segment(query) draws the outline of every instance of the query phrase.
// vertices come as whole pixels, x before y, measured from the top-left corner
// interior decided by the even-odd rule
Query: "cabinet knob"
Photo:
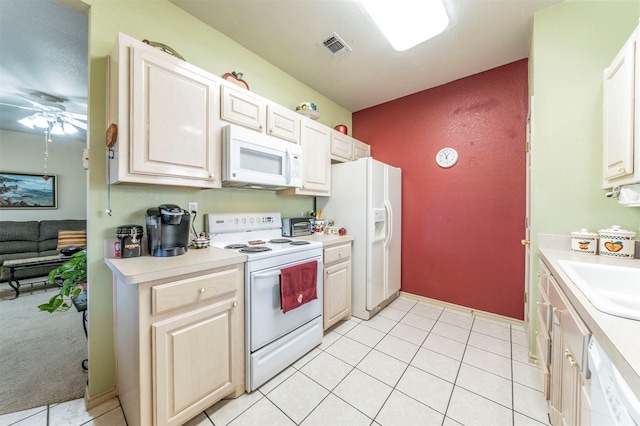
[[[523,239],[522,241],[521,239],[521,243],[524,247],[525,246],[530,244],[530,241],[529,240]]]
[[[203,287],[199,289],[200,293],[204,293],[206,292],[206,288]]]
[[[270,133],[273,133],[273,128],[271,128],[267,131]]]
[[[233,302],[233,305],[232,305],[234,308],[238,306],[238,302]]]
[[[618,167],[618,172],[623,173],[626,171],[624,167]]]
[[[261,129],[262,130],[264,126],[261,124],[259,125],[259,129]]]
[[[339,257],[342,257],[343,253],[341,252],[339,252]]]

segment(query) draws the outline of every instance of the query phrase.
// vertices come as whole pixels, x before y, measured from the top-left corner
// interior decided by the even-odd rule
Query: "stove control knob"
[[[254,219],[253,218],[249,218],[249,222],[252,223],[254,222]]]

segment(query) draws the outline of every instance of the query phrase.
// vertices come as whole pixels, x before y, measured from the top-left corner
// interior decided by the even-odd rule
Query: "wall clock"
[[[436,159],[437,164],[441,167],[446,168],[451,167],[456,164],[458,158],[458,154],[456,150],[452,148],[446,148],[441,149],[437,154]]]

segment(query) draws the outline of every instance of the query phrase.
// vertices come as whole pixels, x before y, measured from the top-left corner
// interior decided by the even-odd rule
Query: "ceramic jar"
[[[599,255],[621,258],[628,258],[633,259],[635,250],[635,232],[622,229],[619,225],[614,225],[612,228],[599,230]]]
[[[598,245],[598,234],[590,232],[585,228],[583,228],[579,231],[573,232],[571,234],[571,251],[577,253],[581,253],[585,254],[594,255],[597,253]]]

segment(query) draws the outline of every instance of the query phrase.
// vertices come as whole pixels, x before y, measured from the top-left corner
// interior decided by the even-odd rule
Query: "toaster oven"
[[[293,237],[307,235],[312,235],[312,224],[310,218],[282,218],[282,236],[289,236]]]

